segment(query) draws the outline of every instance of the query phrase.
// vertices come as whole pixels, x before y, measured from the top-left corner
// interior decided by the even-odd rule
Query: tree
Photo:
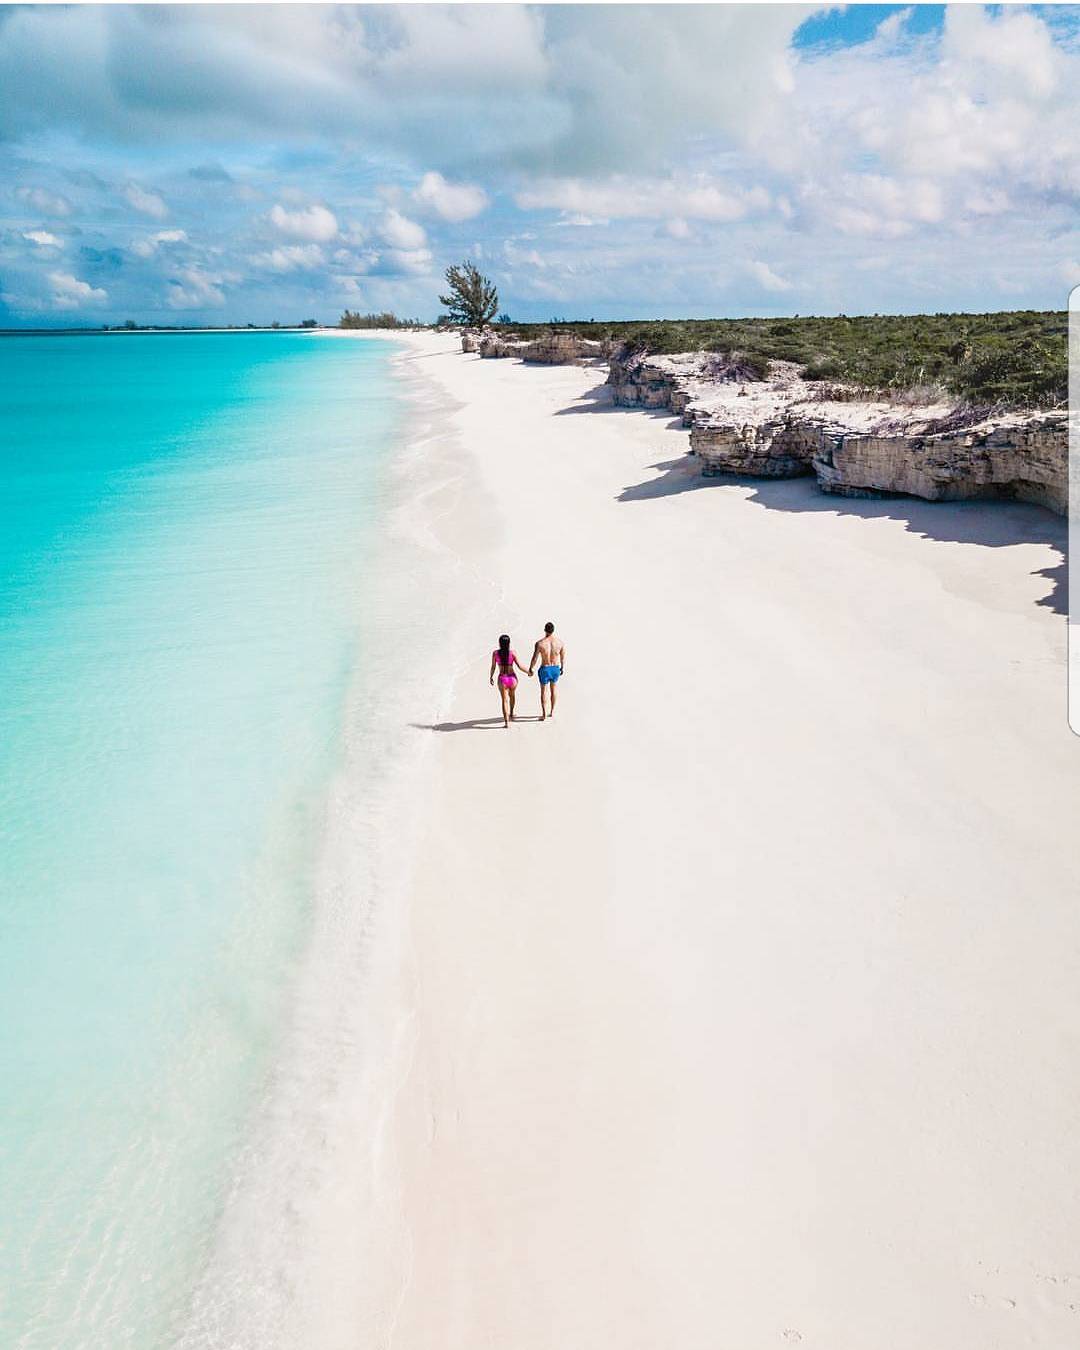
[[[419,320],[400,318],[390,311],[364,314],[356,313],[346,309],[342,315],[338,326],[342,328],[375,329],[394,329],[420,326]]]
[[[462,265],[449,267],[445,274],[450,293],[439,297],[440,303],[448,309],[451,322],[470,327],[482,327],[490,322],[498,311],[498,294],[494,283],[480,273],[473,263],[466,261]]]
[[[509,325],[513,322],[510,314],[506,312],[503,312],[498,315],[497,323],[500,325]]]
[[[315,319],[304,319],[299,326],[302,328],[314,328],[318,327],[318,321]]]

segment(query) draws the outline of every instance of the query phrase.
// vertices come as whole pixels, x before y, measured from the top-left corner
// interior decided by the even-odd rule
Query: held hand
[[[489,685],[493,687],[494,685],[494,677],[493,675],[489,677]]]

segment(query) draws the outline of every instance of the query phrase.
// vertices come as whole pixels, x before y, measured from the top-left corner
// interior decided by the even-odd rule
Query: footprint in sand
[[[782,1336],[783,1340],[790,1344],[801,1342],[802,1338],[802,1334],[796,1329],[788,1328],[783,1331]]]

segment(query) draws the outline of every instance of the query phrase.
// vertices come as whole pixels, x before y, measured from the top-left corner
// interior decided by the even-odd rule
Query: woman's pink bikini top
[[[513,670],[517,658],[513,650],[510,651],[507,663],[504,666],[499,649],[495,649],[492,654],[493,659],[505,673]]]

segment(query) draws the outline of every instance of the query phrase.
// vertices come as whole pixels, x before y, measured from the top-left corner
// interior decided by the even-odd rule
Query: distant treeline
[[[419,320],[398,318],[393,312],[359,314],[345,309],[339,323],[339,327],[353,329],[386,329],[415,328],[423,326]]]
[[[809,378],[844,381],[870,388],[895,391],[933,384],[972,403],[1023,406],[1057,406],[1067,402],[1067,314],[1063,312],[1017,311],[979,314],[887,315],[633,322],[560,322],[512,325],[526,339],[556,330],[577,333],[580,337],[619,342],[625,349],[660,354],[703,350],[743,354],[752,361],[785,360],[799,364]]]

